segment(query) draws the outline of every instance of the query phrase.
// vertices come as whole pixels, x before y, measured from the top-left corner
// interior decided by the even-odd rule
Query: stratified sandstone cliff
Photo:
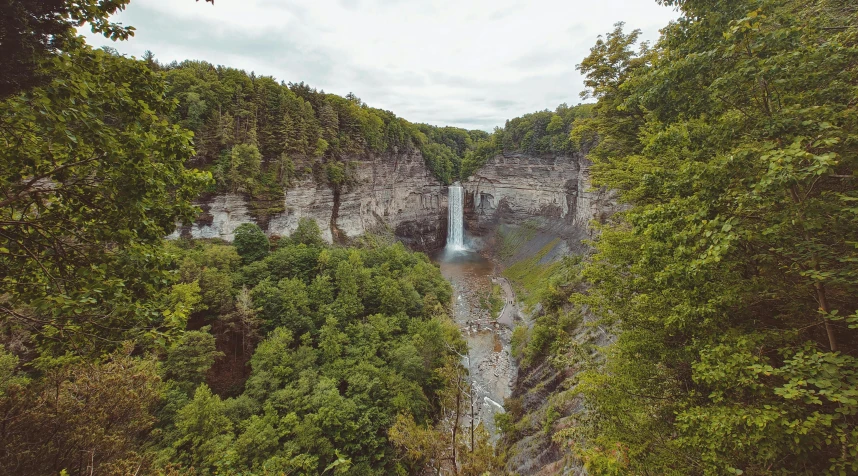
[[[470,177],[463,184],[466,189],[470,223],[479,229],[494,221],[522,222],[535,217],[542,217],[560,220],[566,224],[586,226],[593,219],[602,220],[613,212],[615,205],[610,193],[602,190],[591,190],[589,179],[590,162],[582,155],[534,157],[519,153],[496,156]]]
[[[283,194],[284,211],[259,220],[255,219],[248,198],[237,194],[221,194],[208,197],[200,202],[203,212],[195,224],[178,230],[170,237],[219,238],[232,241],[235,228],[244,223],[256,222],[270,235],[288,236],[295,230],[300,219],[306,217],[316,220],[326,240],[355,237],[367,232],[390,231],[412,249],[431,250],[444,247],[447,224],[447,188],[435,178],[427,168],[419,151],[409,150],[354,158],[354,185],[338,193],[328,185],[309,178],[299,181]],[[576,249],[576,243],[589,232],[587,225],[592,219],[601,220],[613,213],[615,206],[610,193],[591,189],[589,183],[589,161],[582,155],[535,157],[522,154],[497,155],[463,183],[465,194],[466,232],[471,235],[491,235],[499,224],[517,224],[540,219],[546,231],[564,238],[570,249]]]
[[[197,238],[219,238],[231,241],[235,229],[243,223],[256,222],[270,235],[288,235],[296,229],[299,219],[306,217],[317,220],[325,239],[331,242],[336,234],[338,238],[355,237],[367,232],[390,230],[402,241],[414,249],[427,250],[442,247],[445,241],[446,225],[447,189],[429,172],[419,151],[410,150],[401,152],[353,158],[354,170],[353,185],[338,193],[327,184],[321,184],[310,178],[298,182],[284,193],[285,211],[271,216],[265,221],[256,221],[251,213],[250,202],[246,197],[234,194],[216,195],[200,202],[203,213],[195,224],[176,231],[171,238],[184,234]]]
[[[559,251],[546,258],[547,262],[558,255],[587,251],[581,240],[593,237],[595,230],[592,226],[593,221],[603,223],[621,208],[613,191],[592,187],[590,181],[590,162],[584,154],[532,156],[520,153],[496,155],[462,183],[464,190],[466,233],[491,248],[492,242],[511,229],[524,227],[532,231],[515,255],[496,257],[506,265],[531,256],[548,243],[560,237]]]

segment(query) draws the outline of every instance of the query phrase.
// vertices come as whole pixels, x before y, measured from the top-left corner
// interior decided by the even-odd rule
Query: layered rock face
[[[256,222],[270,235],[287,236],[295,230],[300,219],[306,217],[316,220],[326,240],[355,237],[367,232],[389,231],[411,248],[426,251],[443,247],[446,239],[447,221],[447,188],[435,178],[427,168],[419,150],[397,152],[353,158],[355,185],[338,193],[327,184],[321,184],[310,178],[298,182],[283,194],[285,212],[275,214],[260,222],[253,217],[249,200],[242,195],[232,194],[215,195],[199,202],[204,212],[194,225],[178,229],[171,237],[218,238],[231,241],[238,225]],[[616,210],[612,194],[601,190],[591,190],[589,183],[589,161],[582,155],[534,157],[522,154],[497,155],[462,184],[465,191],[465,215],[467,232],[472,235],[488,235],[501,223],[518,224],[537,219],[572,244],[587,232],[587,224],[594,219],[602,221]]]
[[[615,211],[616,205],[612,194],[606,191],[590,189],[589,170],[591,164],[584,155],[534,157],[522,154],[497,155],[463,183],[465,190],[466,219],[471,232],[478,235],[489,232],[499,223],[522,223],[535,218],[543,218],[545,223],[551,223],[559,230],[586,229],[591,220],[603,221]]]
[[[442,247],[445,243],[447,207],[447,188],[436,179],[426,167],[420,151],[410,150],[351,159],[354,165],[354,185],[339,192],[310,178],[297,183],[284,194],[285,211],[271,216],[265,221],[257,223],[270,235],[287,236],[295,230],[300,219],[306,217],[316,220],[326,240],[356,237],[367,232],[390,230],[407,245],[417,250],[430,250]],[[235,228],[244,223],[257,222],[252,216],[249,201],[241,195],[224,194],[212,197],[199,203],[204,212],[195,224],[176,231],[171,237],[185,235],[197,238],[219,238],[229,241],[233,240]]]

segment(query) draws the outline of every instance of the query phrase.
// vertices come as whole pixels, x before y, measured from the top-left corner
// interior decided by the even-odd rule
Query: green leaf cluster
[[[416,462],[400,461],[398,450],[389,442],[388,431],[401,413],[409,415],[421,425],[432,424],[441,414],[440,398],[450,384],[440,371],[465,350],[461,335],[447,315],[452,290],[425,255],[407,251],[402,244],[349,248],[330,247],[321,241],[317,227],[305,220],[291,237],[281,239],[276,250],[267,255],[232,251],[233,246],[206,242],[177,243],[172,249],[179,254],[177,276],[181,284],[198,283],[201,299],[190,321],[212,323],[200,331],[188,331],[169,348],[164,368],[169,390],[159,415],[158,465],[178,464],[205,474],[229,474],[233,472],[318,474],[329,468],[356,474],[387,474],[411,469]],[[226,384],[217,379],[204,383],[208,370],[228,368],[231,361],[249,364],[250,373],[243,380]],[[239,357],[219,352],[225,342],[249,342],[248,346],[239,345]],[[221,280],[206,278],[206,273],[222,276]],[[247,247],[236,240],[235,249]],[[253,236],[255,229],[242,232]]]
[[[679,7],[681,17],[664,29],[657,44],[634,51],[638,33],[625,34],[620,25],[596,45],[580,66],[597,101],[594,117],[571,132],[582,141],[599,139],[592,152],[594,182],[618,190],[630,207],[602,229],[593,258],[583,273],[592,288],[572,299],[595,310],[619,338],[606,352],[606,361],[581,375],[576,387],[587,403],[577,425],[556,435],[595,474],[854,474],[858,469],[858,401],[855,393],[858,349],[853,316],[858,308],[858,219],[853,205],[858,198],[858,79],[858,33],[854,5],[842,1],[691,0],[666,3]]]
[[[119,342],[133,333],[139,335],[160,326],[163,318],[158,305],[170,278],[165,272],[170,258],[162,250],[161,239],[174,230],[177,221],[192,221],[198,210],[190,203],[210,180],[210,175],[184,167],[193,151],[190,132],[168,121],[174,105],[164,98],[164,81],[138,61],[112,56],[76,41],[63,52],[43,60],[42,68],[51,72],[52,81],[20,95],[9,97],[0,103],[0,161],[3,165],[0,177],[0,277],[3,297],[0,306],[6,324],[36,335],[43,344],[60,349],[74,347],[81,353],[97,351],[97,342]]]

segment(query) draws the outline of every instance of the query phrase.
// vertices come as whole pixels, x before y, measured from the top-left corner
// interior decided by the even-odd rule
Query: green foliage
[[[249,251],[248,248],[253,248],[244,243],[240,245],[234,242],[233,246],[225,245],[216,245],[204,247],[196,259],[199,265],[208,268],[216,268],[225,272],[232,272],[236,270],[241,263],[244,256],[243,251]],[[260,239],[256,231],[259,228],[251,224],[242,224],[236,230],[236,240],[248,242],[252,244]],[[240,234],[241,240],[237,239]],[[247,239],[249,234],[250,239]]]
[[[349,182],[349,170],[343,166],[343,159],[355,159],[368,154],[421,152],[428,167],[442,182],[449,183],[457,176],[461,157],[484,133],[448,127],[439,128],[422,124],[414,125],[386,111],[369,107],[353,94],[343,97],[315,90],[303,83],[282,84],[267,76],[257,76],[234,69],[196,61],[156,66],[164,70],[169,86],[168,97],[178,100],[179,106],[172,117],[178,123],[192,130],[196,138],[197,160],[204,164],[217,163],[218,186],[221,190],[240,192],[269,199],[291,184],[307,170],[315,174],[318,180],[338,188]]]
[[[168,348],[163,368],[165,377],[176,382],[188,393],[204,381],[206,374],[216,359],[224,354],[215,349],[215,338],[209,332],[209,328],[205,327],[198,331],[187,331]]]
[[[569,135],[571,129],[579,119],[587,117],[591,106],[587,105],[581,105],[570,107],[565,104],[560,104],[553,113],[547,110],[524,115],[507,121],[502,132],[498,131],[499,137],[498,141],[505,153],[520,152],[535,156],[548,154],[567,155],[577,151],[576,147],[570,142]]]
[[[309,246],[321,246],[324,242],[317,222],[311,218],[304,217],[299,220],[297,228],[290,236],[292,243],[299,244],[303,244]]]
[[[59,474],[61,470],[68,470],[70,474],[83,474],[87,472],[114,475],[126,474],[147,464],[138,452],[154,421],[152,412],[160,396],[160,383],[154,359],[129,357],[133,346],[129,345],[96,361],[80,361],[76,359],[43,359],[43,374],[40,379],[24,380],[19,376],[6,384],[6,393],[0,396],[0,409],[5,417],[5,423],[0,431],[0,474]],[[0,353],[0,361],[7,362],[6,353]]]
[[[555,436],[572,445],[591,473],[728,474],[850,474],[857,471],[856,333],[850,317],[858,308],[856,185],[858,121],[854,108],[858,54],[854,9],[847,1],[781,2],[735,0],[726,4],[706,1],[677,2],[683,17],[668,27],[655,47],[632,52],[637,33],[625,34],[620,27],[598,43],[581,66],[597,99],[595,119],[580,130],[580,137],[598,136],[600,143],[591,154],[595,182],[618,190],[632,206],[616,224],[604,228],[584,276],[594,285],[589,294],[572,298],[596,310],[619,336],[604,365],[582,374],[578,388],[589,407],[579,425]]]
[[[306,284],[298,279],[284,278],[275,285],[270,279],[264,280],[254,287],[251,294],[253,298],[254,305],[260,309],[260,317],[264,323],[264,329],[269,330],[279,327],[288,328],[296,336],[315,329],[316,325],[311,319],[310,310],[310,303]]]
[[[526,344],[528,340],[528,327],[523,325],[517,325],[514,329],[512,334],[510,343],[511,351],[511,355],[516,359],[520,359],[523,357]]]
[[[560,240],[556,238],[546,245],[538,252],[534,255],[519,261],[513,264],[503,272],[503,275],[508,278],[515,287],[522,295],[524,302],[529,305],[533,305],[537,303],[540,296],[539,291],[550,275],[555,272],[557,268],[560,264],[556,261],[545,263],[541,263],[547,254],[553,250],[558,244]]]
[[[244,223],[235,229],[233,243],[236,251],[241,257],[244,264],[248,264],[260,260],[269,254],[270,244],[267,237],[258,225],[251,223]]]
[[[261,162],[262,156],[255,145],[238,144],[223,155],[222,159],[218,162],[215,174],[219,187],[227,191],[235,193],[241,192],[251,194],[255,191],[262,178]]]
[[[492,317],[495,318],[499,317],[500,313],[504,306],[504,293],[502,287],[495,283],[492,287],[491,293],[489,297],[489,301],[491,313]]]
[[[123,40],[133,35],[134,28],[109,21],[108,17],[128,4],[130,0],[100,0],[32,1],[11,0],[4,3],[0,17],[0,53],[4,60],[5,67],[0,74],[0,100],[50,81],[50,74],[39,66],[42,60],[76,42],[76,28],[88,23],[92,31],[114,40]]]
[[[463,181],[497,155],[521,153],[534,156],[556,155],[560,156],[569,155],[580,150],[581,144],[570,137],[570,132],[592,115],[593,105],[585,104],[570,107],[562,103],[553,112],[545,110],[508,120],[503,128],[496,128],[490,136],[483,137],[471,147],[463,152],[458,175]]]
[[[459,159],[453,151],[447,145],[435,143],[430,143],[423,147],[421,150],[429,168],[445,185],[454,182],[456,165]]]
[[[207,310],[213,315],[229,312],[233,306],[233,297],[232,293],[233,285],[230,274],[215,268],[203,268],[200,274],[199,283],[201,291],[201,310]]]
[[[234,457],[230,448],[233,442],[232,423],[226,415],[224,403],[219,396],[213,394],[207,385],[203,384],[196,389],[193,399],[176,414],[176,426],[178,438],[173,445],[175,449],[178,462],[202,470],[205,475],[229,466],[229,460]]]
[[[7,392],[14,391],[23,386],[28,382],[27,377],[18,373],[19,358],[0,347],[0,401],[7,396]]]
[[[218,179],[215,190],[246,194],[257,209],[282,207],[282,189],[308,171],[339,190],[353,184],[355,164],[347,158],[371,154],[410,153],[427,144],[417,128],[385,111],[370,109],[352,94],[345,98],[205,64],[159,65],[149,53],[143,62],[123,58],[110,49],[93,51],[78,40],[57,37],[59,51],[37,55],[44,82],[40,87],[3,99],[0,120],[0,158],[5,166],[0,174],[0,313],[0,414],[0,474],[387,474],[408,471],[386,435],[397,414],[412,414],[421,425],[441,419],[439,400],[450,384],[437,372],[464,351],[464,341],[447,315],[452,290],[426,256],[409,252],[401,245],[348,249],[327,247],[314,220],[301,220],[297,231],[271,254],[266,236],[254,225],[238,227],[234,245],[204,241],[162,242],[179,221],[190,221],[199,211],[190,203],[211,181],[211,174],[185,168],[186,163],[211,169]],[[106,16],[128,2],[62,2],[61,18],[74,23],[89,21],[95,29],[119,38],[131,31],[106,21]],[[20,19],[3,16],[2,49],[7,47],[7,23]],[[16,13],[36,11],[13,4]]]
[[[448,318],[445,304],[451,301],[451,287],[425,255],[409,252],[400,244],[358,248],[334,248],[323,245],[314,221],[305,219],[284,247],[232,273],[241,284],[229,279],[233,260],[213,258],[227,256],[216,243],[195,242],[181,251],[180,279],[199,283],[201,300],[210,307],[203,313],[226,338],[238,341],[239,333],[246,344],[238,347],[250,357],[251,372],[238,396],[222,399],[201,382],[216,356],[215,339],[208,328],[189,332],[170,346],[164,368],[173,392],[162,412],[159,466],[172,462],[210,474],[242,469],[253,471],[295,471],[305,474],[350,470],[362,474],[393,473],[399,466],[395,449],[388,440],[387,433],[397,414],[408,413],[425,425],[441,416],[437,403],[448,384],[436,371],[465,348],[457,327]],[[256,346],[256,325],[267,336]],[[219,306],[212,300],[218,296],[228,296]],[[254,283],[250,273],[259,273],[263,278]],[[241,324],[245,313],[250,323]],[[196,386],[194,398],[187,397]],[[228,278],[222,282],[210,276]]]
[[[53,79],[45,85],[2,101],[0,120],[0,160],[4,165],[0,174],[0,236],[0,270],[4,297],[2,308],[4,318],[31,329],[56,348],[74,347],[80,352],[89,351],[100,337],[117,342],[129,335],[138,335],[159,325],[158,295],[169,281],[163,271],[170,258],[162,251],[161,238],[172,231],[179,220],[191,221],[197,213],[191,202],[208,180],[207,174],[185,169],[184,162],[192,155],[191,133],[166,121],[174,105],[164,98],[164,81],[138,61],[112,56],[74,42],[65,51],[45,60],[43,66]]]

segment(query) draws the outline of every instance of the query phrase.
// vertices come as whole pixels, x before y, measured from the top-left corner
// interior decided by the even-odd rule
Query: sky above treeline
[[[239,68],[288,82],[304,82],[318,89],[341,95],[352,92],[371,106],[389,110],[410,121],[490,131],[512,117],[565,104],[581,103],[582,77],[574,67],[586,56],[599,35],[611,31],[615,22],[624,21],[627,29],[641,28],[644,40],[655,41],[659,30],[678,15],[673,9],[660,6],[653,0],[310,0],[216,0],[214,5],[190,0],[133,0],[127,9],[113,19],[136,28],[134,39],[116,43],[86,31],[89,42],[96,46],[111,46],[126,55],[140,57],[150,49],[161,63],[194,59]]]

